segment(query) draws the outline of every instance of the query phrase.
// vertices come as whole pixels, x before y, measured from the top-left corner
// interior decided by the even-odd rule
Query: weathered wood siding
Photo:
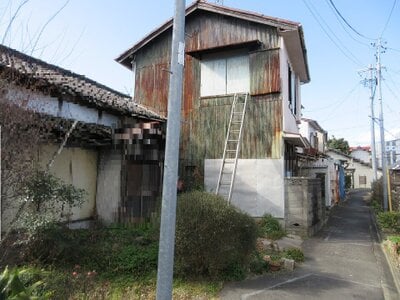
[[[185,161],[187,165],[195,165],[202,168],[204,159],[217,159],[222,157],[233,97],[219,97],[221,98],[201,99],[198,109],[194,109],[183,124],[180,158]],[[265,96],[254,96],[250,98],[247,106],[244,125],[240,154],[239,158],[250,159],[277,158],[281,158],[282,107],[281,100],[278,93]]]
[[[197,166],[202,169],[204,158],[221,158],[233,96],[200,98],[200,66],[202,50],[227,47],[254,41],[260,41],[258,49],[249,49],[250,85],[251,98],[247,108],[241,153],[241,158],[281,158],[281,144],[282,120],[281,85],[279,55],[279,36],[277,28],[203,11],[199,11],[190,15],[186,21],[186,47],[183,100],[182,107],[182,124],[180,157],[184,161],[184,165]],[[166,115],[169,78],[168,68],[170,58],[171,36],[171,29],[167,31],[145,46],[136,53],[136,76],[135,99],[140,103]]]

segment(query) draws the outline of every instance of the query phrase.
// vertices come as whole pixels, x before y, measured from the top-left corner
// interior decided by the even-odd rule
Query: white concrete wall
[[[367,151],[360,149],[356,149],[352,151],[350,155],[355,158],[364,161],[366,163],[371,163],[371,155],[369,151]]]
[[[9,85],[7,95],[8,99],[18,104],[36,112],[44,113],[50,115],[67,119],[71,119],[86,123],[97,124],[108,126],[114,125],[118,123],[118,117],[103,111],[99,116],[98,109],[87,107],[67,101],[62,101],[60,106],[57,98],[41,94],[42,93],[24,89],[19,87],[15,88]]]
[[[262,217],[266,212],[278,218],[284,218],[284,181],[283,172],[284,166],[283,159],[239,159],[231,203],[240,209],[248,213],[254,217]],[[222,159],[206,159],[204,174],[206,191],[215,192]]]
[[[80,148],[64,148],[60,155],[56,158],[50,170],[53,175],[61,179],[68,184],[73,184],[75,187],[84,189],[87,193],[85,200],[86,200],[80,208],[65,209],[62,215],[59,216],[59,220],[65,221],[67,217],[72,221],[87,219],[94,216],[95,212],[96,191],[97,173],[97,152],[92,150],[88,150]],[[13,201],[13,203],[4,203],[1,220],[2,224],[2,231],[8,231],[10,223],[14,218],[20,204],[20,202]],[[44,169],[60,145],[49,144],[42,146],[38,155],[38,161],[40,166]]]
[[[289,107],[289,99],[288,101],[289,96],[288,75],[288,63],[290,63],[286,47],[283,38],[280,39],[281,44],[280,55],[280,66],[282,87],[282,91],[281,93],[283,101],[282,100],[283,106],[283,131],[293,133],[299,133],[298,125],[295,120],[300,118],[301,112],[301,97],[299,81],[297,83],[298,88],[297,89],[297,115],[295,116],[292,112]]]
[[[299,131],[302,136],[308,140],[308,142],[312,142],[310,140],[311,129],[311,127],[309,123],[310,122],[303,121],[303,119],[299,125]]]
[[[100,152],[99,157],[97,188],[97,194],[96,209],[98,217],[100,220],[108,224],[115,222],[115,215],[121,200],[121,155],[111,150],[105,150]]]
[[[72,213],[71,220],[79,220],[93,217],[95,212],[96,193],[97,173],[97,160],[98,156],[96,151],[79,148],[64,148],[60,155],[57,156],[50,170],[52,174],[61,179],[66,183],[75,185],[75,187],[84,189],[87,193],[86,200],[81,208],[73,208],[71,212]],[[59,145],[47,145],[42,147],[39,156],[39,160],[42,167],[45,167],[52,158],[54,154],[58,149]]]

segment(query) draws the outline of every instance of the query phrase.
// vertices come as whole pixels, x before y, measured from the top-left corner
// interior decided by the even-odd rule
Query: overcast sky
[[[383,73],[384,81],[382,85],[386,136],[386,141],[400,136],[400,83],[400,40],[398,32],[400,25],[400,4],[392,0],[331,0],[348,24],[347,26],[335,12],[329,0],[225,0],[223,5],[247,10],[299,22],[303,24],[311,78],[311,82],[302,86],[303,117],[315,119],[328,132],[329,136],[342,137],[348,140],[351,146],[370,144],[369,101],[369,91],[360,82],[359,71],[371,64],[375,64],[375,50],[370,44],[381,36],[387,42],[385,51],[382,55]],[[114,61],[117,56],[167,20],[173,15],[174,0],[157,0],[149,1],[125,0],[31,0],[21,7],[12,27],[4,38],[8,24],[19,4],[27,0],[0,0],[0,36],[6,45],[88,77],[122,92],[128,93],[132,92],[133,80],[131,72]],[[31,51],[39,35],[40,38],[32,54]],[[52,18],[66,2],[65,8]],[[379,112],[378,104],[374,111]]]

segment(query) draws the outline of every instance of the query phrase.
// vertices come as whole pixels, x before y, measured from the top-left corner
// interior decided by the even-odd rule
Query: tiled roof
[[[132,101],[129,96],[114,90],[86,77],[27,55],[0,44],[0,72],[7,70],[25,79],[26,80],[18,80],[19,84],[28,84],[33,82],[36,85],[61,95],[69,95],[73,97],[74,101],[78,102],[82,105],[93,107],[110,111],[123,115],[135,116],[148,119],[155,119],[159,120],[164,119],[160,115]],[[9,73],[4,73],[10,77]]]

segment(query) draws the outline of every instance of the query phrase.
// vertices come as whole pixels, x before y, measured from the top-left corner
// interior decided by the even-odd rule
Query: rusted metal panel
[[[239,19],[208,12],[202,12],[192,16],[187,21],[187,25],[186,52],[194,51],[201,49],[220,47],[231,44],[235,44],[258,40],[262,42],[266,48],[274,48],[279,46],[279,36],[276,28]]]
[[[271,50],[267,50],[254,52],[250,54],[250,66],[251,74],[250,89],[252,95],[258,95],[281,92],[280,66],[279,49],[273,49]]]
[[[254,97],[249,100],[246,112],[241,147],[240,158],[249,159],[276,158],[280,158],[282,154],[281,145],[282,115],[282,103],[278,94]],[[231,104],[234,97],[222,97],[218,98],[201,99],[200,107],[192,111],[190,121],[191,130],[188,132],[190,135],[189,142],[182,149],[181,158],[191,161],[200,161],[204,159],[217,159],[222,157],[225,137],[230,116]]]
[[[232,45],[246,45],[250,42],[260,41],[262,49],[267,48],[275,48],[279,46],[279,35],[276,28],[265,25],[203,11],[190,15],[186,24],[186,52]],[[171,30],[168,30],[136,53],[136,73],[135,100],[140,103],[164,115],[166,114],[169,76],[167,71],[170,57]],[[187,54],[185,61],[185,71],[183,115],[188,115],[199,99],[200,73],[199,64],[201,57],[193,57]],[[255,90],[259,91],[270,90],[276,92],[278,83],[273,83],[270,88],[263,86],[259,80],[259,86]],[[276,66],[278,57],[273,56],[268,64],[269,68],[268,75]],[[264,76],[258,64],[256,73]],[[279,74],[273,74],[272,79],[279,78]],[[250,73],[253,73],[252,65],[250,61]]]

